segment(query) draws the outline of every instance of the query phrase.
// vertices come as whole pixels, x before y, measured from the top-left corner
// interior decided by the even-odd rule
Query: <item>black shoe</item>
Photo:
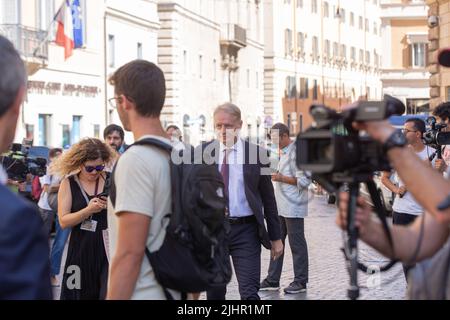
[[[284,289],[284,292],[287,294],[295,294],[299,293],[306,292],[306,283],[305,285],[298,282],[292,282],[289,286]]]
[[[262,281],[260,285],[260,291],[272,291],[279,290],[280,286],[279,287],[279,283],[271,283],[266,279]]]

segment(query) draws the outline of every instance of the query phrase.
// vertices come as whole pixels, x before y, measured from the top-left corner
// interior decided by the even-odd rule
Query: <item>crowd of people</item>
[[[85,138],[64,151],[57,148],[50,150],[47,174],[38,180],[42,189],[35,204],[16,196],[3,185],[7,183],[7,174],[0,167],[0,201],[2,205],[2,223],[0,227],[0,299],[30,299],[95,300],[184,298],[186,293],[162,286],[146,253],[159,251],[166,236],[174,201],[171,177],[171,155],[159,148],[138,144],[126,145],[122,126],[110,125],[105,130],[103,139]],[[283,291],[288,295],[307,291],[309,268],[308,248],[305,236],[305,219],[308,214],[308,191],[312,182],[311,173],[300,170],[296,164],[296,147],[288,127],[282,123],[274,124],[269,133],[271,142],[279,151],[278,166],[274,169],[266,159],[267,153],[262,147],[240,137],[242,110],[232,103],[224,103],[216,108],[213,115],[216,138],[195,148],[183,142],[181,131],[175,124],[163,129],[160,119],[166,91],[164,74],[156,64],[142,60],[135,60],[119,68],[108,80],[115,90],[110,102],[117,110],[124,130],[132,132],[135,143],[150,137],[178,152],[208,153],[215,161],[211,162],[222,178],[223,190],[216,191],[228,200],[224,213],[228,230],[225,247],[232,261],[242,300],[258,300],[260,290],[279,290],[284,261],[285,243],[287,237],[293,260],[293,280]],[[356,222],[361,239],[385,255],[403,261],[406,273],[413,264],[432,256],[442,248],[449,235],[450,215],[447,208],[437,208],[450,194],[450,183],[442,176],[448,169],[448,151],[443,149],[444,159],[430,159],[435,150],[423,144],[422,138],[425,131],[425,123],[416,117],[405,122],[402,137],[386,120],[355,124],[355,128],[365,131],[384,146],[395,172],[383,172],[382,182],[395,194],[392,233],[395,246],[391,248],[381,225],[373,221],[371,209],[363,197],[359,198]],[[10,42],[0,35],[0,73],[5,81],[0,81],[0,152],[7,151],[14,137],[15,128],[26,88],[26,72],[22,61]],[[349,196],[344,191],[340,195],[337,224],[345,230]],[[208,300],[225,300],[227,290],[226,284],[209,288],[206,293]],[[448,123],[450,114],[450,103],[445,103],[434,111],[438,121]],[[266,275],[261,279],[262,246],[270,251],[270,263]],[[61,297],[53,297],[51,285],[60,287]],[[48,242],[54,225],[55,235],[50,248]],[[198,299],[199,292],[189,292],[190,299]],[[65,245],[67,254],[63,260]]]

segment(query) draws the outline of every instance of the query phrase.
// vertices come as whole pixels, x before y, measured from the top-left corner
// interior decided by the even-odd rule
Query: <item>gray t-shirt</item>
[[[151,221],[147,241],[147,248],[152,252],[158,250],[162,245],[166,232],[166,228],[170,220],[167,215],[171,213],[171,195],[169,155],[156,147],[146,146],[133,146],[123,154],[118,161],[114,176],[116,187],[116,204],[114,208],[108,199],[108,212],[109,246],[110,257],[113,259],[117,247],[118,223],[121,212],[131,212],[140,214],[150,217]],[[156,280],[155,276],[146,256],[144,256],[139,276],[131,300],[153,300],[166,299],[163,290]],[[166,143],[171,144],[170,140],[155,136],[145,136],[140,139],[152,137],[158,139]],[[181,298],[179,293],[171,291],[173,298]]]

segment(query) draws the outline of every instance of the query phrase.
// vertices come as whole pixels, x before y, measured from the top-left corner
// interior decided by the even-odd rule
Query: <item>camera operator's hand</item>
[[[360,196],[357,202],[358,205],[356,210],[355,219],[355,225],[358,229],[361,239],[364,239],[364,236],[370,228],[370,225],[373,223],[371,218],[372,212],[370,207],[364,198]],[[347,228],[347,214],[349,198],[349,194],[346,192],[341,192],[339,196],[339,202],[338,213],[336,221],[337,224],[341,229],[346,230]]]
[[[102,199],[98,198],[93,198],[89,203],[88,207],[86,208],[90,211],[89,212],[93,214],[98,213],[103,210],[106,209],[106,201]]]
[[[439,171],[443,173],[444,172],[447,170],[447,166],[444,160],[442,159],[436,159],[435,162],[435,168]]]
[[[386,120],[382,121],[357,122],[353,123],[353,127],[358,130],[363,130],[367,132],[373,139],[378,141],[384,143],[396,129]]]

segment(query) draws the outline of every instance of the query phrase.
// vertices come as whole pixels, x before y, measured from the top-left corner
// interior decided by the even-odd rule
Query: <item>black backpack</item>
[[[227,199],[224,193],[224,185],[222,177],[214,165],[200,164],[194,164],[193,157],[183,157],[191,161],[183,161],[179,164],[175,163],[171,155],[170,164],[172,196],[172,212],[167,214],[171,217],[163,244],[158,251],[150,252],[146,247],[146,253],[157,280],[163,288],[167,299],[171,301],[172,297],[167,289],[172,289],[183,293],[183,297],[188,293],[192,293],[206,291],[216,286],[226,286],[231,279],[232,274],[228,246],[229,225],[226,216]],[[172,146],[157,139],[148,138],[138,141],[129,147],[140,145],[153,146],[161,149],[172,155]],[[110,199],[115,206],[116,190],[113,171],[110,188]],[[184,156],[180,152],[178,160]]]

